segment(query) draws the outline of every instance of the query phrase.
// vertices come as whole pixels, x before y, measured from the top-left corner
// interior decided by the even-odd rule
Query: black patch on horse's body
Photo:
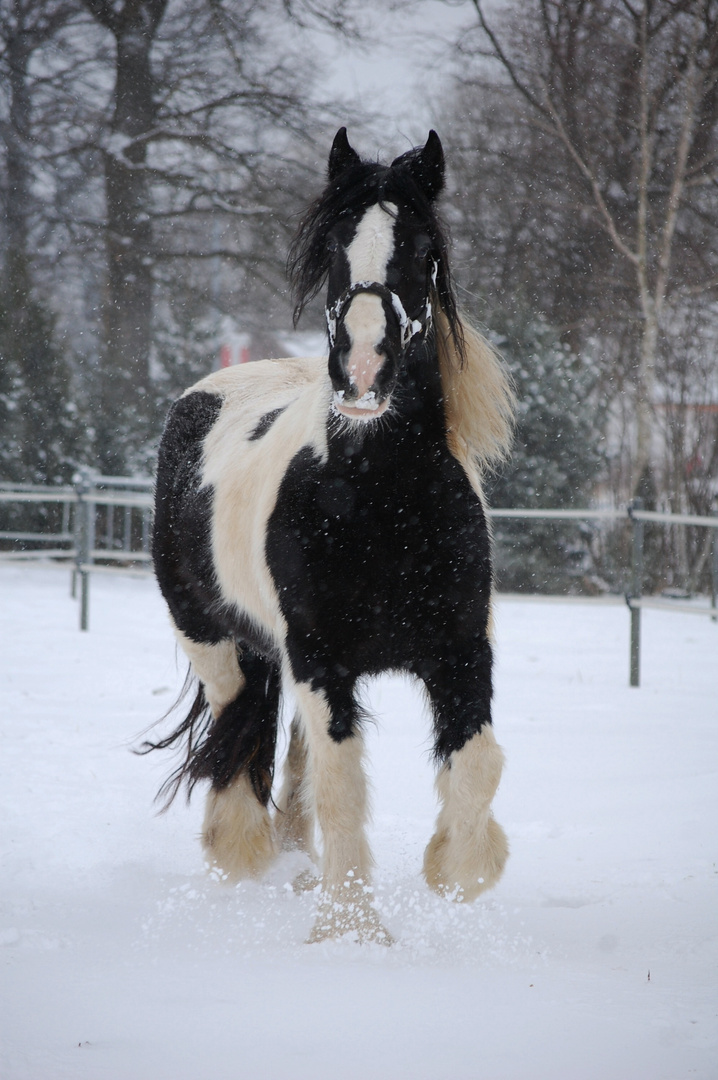
[[[218,596],[212,584],[214,576],[211,555],[212,490],[201,486],[203,441],[216,422],[222,407],[222,398],[213,394],[195,391],[179,399],[170,409],[158,456],[155,515],[153,534],[153,559],[158,582],[176,625],[197,642],[217,642],[225,636],[215,618]]]
[[[413,673],[425,682],[432,702],[437,729],[436,752],[442,758],[459,747],[490,718],[491,652],[487,637],[491,579],[489,540],[483,509],[462,468],[448,450],[439,378],[430,348],[422,346],[415,351],[398,385],[399,414],[378,425],[331,434],[326,462],[318,460],[307,447],[297,454],[287,469],[267,531],[267,558],[288,627],[286,646],[295,679],[324,690],[332,712],[331,735],[338,741],[351,734],[359,716],[353,690],[357,678],[396,668]]]
[[[249,441],[256,441],[265,435],[275,421],[285,410],[286,405],[268,412],[261,417],[249,437]]]

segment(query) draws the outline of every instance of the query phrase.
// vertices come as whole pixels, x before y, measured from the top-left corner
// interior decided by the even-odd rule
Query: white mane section
[[[444,395],[447,426],[447,442],[451,452],[463,466],[478,494],[482,497],[481,474],[483,470],[499,463],[508,456],[512,440],[515,408],[515,399],[510,379],[497,353],[478,331],[462,319],[466,355],[463,364],[457,355],[446,317],[439,309],[436,313],[438,357]]]
[[[256,362],[222,370],[194,385],[187,393],[202,391],[219,395],[224,401],[217,421],[205,439],[202,484],[214,486],[212,542],[217,581],[224,599],[238,608],[280,644],[285,637],[285,626],[276,592],[265,558],[266,524],[276,504],[278,490],[292,457],[303,447],[310,447],[320,460],[326,457],[326,421],[331,396],[326,357]],[[284,409],[260,438],[250,439],[262,416],[277,409]]]

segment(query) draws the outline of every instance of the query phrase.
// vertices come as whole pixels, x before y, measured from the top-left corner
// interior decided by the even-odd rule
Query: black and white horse
[[[507,856],[507,842],[490,809],[504,761],[492,731],[491,552],[480,470],[506,450],[514,402],[493,351],[457,314],[447,258],[447,243],[434,206],[444,184],[444,158],[437,133],[387,166],[361,160],[341,128],[330,151],[327,188],[303,219],[289,260],[299,313],[326,280],[329,358],[268,360],[218,371],[189,389],[171,408],[159,454],[154,542],[154,567],[177,633],[201,686],[188,716],[173,734],[150,747],[185,743],[184,762],[167,783],[167,792],[206,778],[210,783],[202,839],[209,860],[233,880],[262,875],[280,850],[303,849],[312,857],[315,818],[322,836],[320,911],[310,941],[351,931],[363,938],[388,939],[370,904],[372,859],[365,835],[367,800],[358,680],[390,669],[411,673],[425,686],[433,718],[440,813],[423,861],[426,880],[435,891],[470,901],[498,880]],[[282,788],[270,813],[280,687],[296,702]]]

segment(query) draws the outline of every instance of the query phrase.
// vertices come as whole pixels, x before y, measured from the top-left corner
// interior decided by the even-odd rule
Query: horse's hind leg
[[[290,730],[290,740],[284,767],[283,784],[276,800],[277,814],[275,820],[279,844],[283,851],[299,850],[305,852],[316,862],[316,853],[314,847],[314,819],[310,803],[311,796],[309,788],[308,763],[308,752],[299,717],[294,717]]]
[[[435,782],[441,805],[435,832],[425,851],[424,872],[427,883],[436,891],[468,902],[497,883],[509,853],[505,833],[491,814],[491,803],[500,780],[505,757],[495,738],[490,718],[491,678],[491,646],[485,639],[465,660],[452,656],[452,663],[436,665],[424,678],[431,699],[436,725],[436,755],[443,762]]]
[[[205,777],[211,780],[203,824],[202,839],[208,861],[231,880],[261,876],[276,856],[276,843],[271,819],[267,807],[271,792],[279,701],[279,675],[277,666],[249,650],[243,652],[241,670],[234,640],[224,640],[216,644],[197,643],[178,632],[179,640],[203,686],[205,695],[212,711],[213,721],[205,742],[198,748],[192,768],[195,777]]]

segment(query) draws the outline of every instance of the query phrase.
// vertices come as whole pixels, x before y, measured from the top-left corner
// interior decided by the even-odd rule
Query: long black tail
[[[245,681],[236,698],[228,703],[217,719],[213,718],[201,684],[189,672],[179,698],[170,713],[184,700],[193,687],[197,686],[196,694],[187,715],[177,728],[166,737],[155,742],[148,740],[143,742],[136,752],[142,754],[184,745],[183,759],[160,788],[157,797],[163,804],[162,812],[169,807],[182,786],[186,787],[188,801],[196,784],[207,778],[215,789],[225,788],[242,770],[247,772],[257,799],[265,806],[269,802],[273,780],[277,729],[280,700],[279,666],[248,649],[242,649],[241,668]]]

